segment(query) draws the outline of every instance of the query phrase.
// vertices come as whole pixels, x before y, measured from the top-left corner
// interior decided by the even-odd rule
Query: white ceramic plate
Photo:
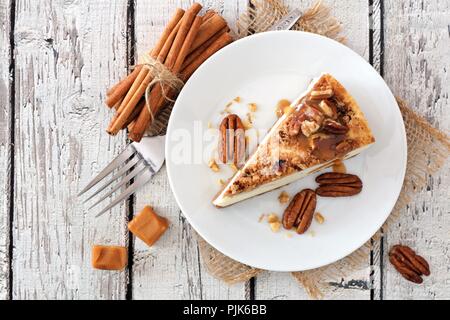
[[[390,213],[399,195],[405,174],[407,149],[404,124],[394,97],[382,78],[365,60],[348,48],[330,39],[308,33],[287,31],[263,33],[236,41],[213,56],[201,66],[184,87],[176,102],[169,124],[166,148],[166,157],[169,180],[176,199],[183,213],[194,228],[206,241],[226,255],[245,264],[263,269],[279,271],[300,271],[324,266],[345,257],[364,244],[382,225]],[[274,111],[277,101],[283,98],[293,100],[305,90],[310,80],[323,72],[329,72],[339,80],[356,99],[367,118],[376,139],[376,144],[358,156],[345,163],[349,172],[360,176],[364,184],[362,193],[354,197],[337,199],[319,198],[317,209],[325,218],[325,223],[321,225],[314,220],[308,234],[287,236],[288,231],[272,233],[267,222],[257,222],[261,214],[274,212],[281,216],[284,208],[277,199],[282,189],[292,195],[304,188],[315,188],[314,176],[308,177],[283,188],[242,202],[224,209],[217,209],[210,203],[220,188],[218,178],[230,178],[232,170],[223,166],[220,173],[214,173],[206,166],[212,151],[205,151],[202,160],[198,150],[211,147],[211,141],[201,141],[209,121],[217,128],[222,117],[220,113],[228,102],[239,96],[242,102],[232,104],[231,110],[245,119],[247,111],[247,103],[256,103],[259,109],[255,114],[254,127],[268,129],[277,120]]]

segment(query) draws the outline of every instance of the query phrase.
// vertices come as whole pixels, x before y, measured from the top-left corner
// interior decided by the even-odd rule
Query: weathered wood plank
[[[384,4],[383,0],[370,0],[369,24],[370,28],[369,33],[369,42],[370,47],[369,58],[372,65],[381,75],[383,75],[384,39],[383,18]],[[371,259],[372,271],[372,300],[380,300],[382,297],[383,287],[382,270],[384,263],[383,258],[383,238],[380,239],[372,240],[372,255]]]
[[[420,2],[411,0],[400,1],[388,0],[385,3],[385,58],[384,62],[385,78],[395,95],[405,98],[409,105],[423,115],[435,126],[447,132],[450,126],[450,117],[448,112],[450,87],[449,67],[450,63],[450,37],[448,24],[450,19],[450,4],[447,0],[424,1]],[[449,199],[450,167],[448,163],[434,178],[428,178],[427,187],[416,196],[413,203],[402,212],[401,219],[388,230],[384,243],[383,299],[450,299],[450,293],[450,204]],[[414,285],[402,279],[389,263],[387,255],[391,246],[399,243],[407,244],[430,261],[432,275],[426,278],[423,285]]]
[[[144,189],[136,194],[135,212],[148,204],[152,205],[158,213],[168,218],[171,224],[170,228],[154,247],[149,248],[139,240],[135,241],[135,253],[133,267],[133,298],[139,299],[245,299],[245,287],[243,283],[231,287],[211,277],[202,266],[195,236],[192,229],[181,213],[173,197],[167,178],[165,166]],[[136,7],[136,20],[137,52],[142,53],[149,49],[159,35],[176,7],[187,8],[192,1],[187,0],[172,2],[161,0],[151,2],[139,0]],[[203,1],[205,8],[214,8],[223,14],[232,25],[239,14],[246,6],[246,1]]]
[[[7,299],[9,294],[9,243],[10,223],[9,219],[10,203],[10,181],[12,152],[11,139],[11,106],[10,101],[11,93],[10,64],[10,37],[11,19],[10,15],[11,11],[11,1],[2,1],[0,4],[0,46],[3,50],[0,50],[0,300]]]
[[[369,9],[367,0],[351,1],[346,1],[332,0],[326,2],[332,9],[333,14],[343,23],[343,34],[347,40],[346,44],[369,61],[369,26],[368,21]],[[289,273],[265,273],[257,277],[255,284],[255,295],[256,299],[307,299],[308,297],[304,290],[299,286]],[[368,256],[365,268],[347,276],[339,281],[332,284],[333,290],[332,296],[325,296],[329,299],[370,299],[370,257]],[[303,9],[307,8],[316,1],[305,0],[299,1],[284,1],[292,7],[297,7]]]
[[[16,48],[16,118],[14,224],[13,299],[55,298],[60,299],[124,299],[128,273],[93,271],[90,265],[91,245],[98,243],[127,245],[125,204],[96,219],[95,214],[100,208],[89,210],[77,197],[78,191],[124,147],[125,136],[111,138],[104,132],[111,114],[103,104],[105,89],[126,71],[126,23],[127,1],[71,1],[65,2],[18,0],[15,38]]]

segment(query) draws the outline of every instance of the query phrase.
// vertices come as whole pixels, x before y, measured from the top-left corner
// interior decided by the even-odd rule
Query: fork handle
[[[147,163],[149,163],[153,170],[156,170],[157,164],[163,164],[165,157],[165,140],[166,136],[147,137],[143,137],[140,142],[133,142],[132,145]]]
[[[267,31],[277,31],[290,30],[301,17],[303,15],[302,12],[298,9],[294,9],[285,16],[281,18],[279,22],[278,22]]]

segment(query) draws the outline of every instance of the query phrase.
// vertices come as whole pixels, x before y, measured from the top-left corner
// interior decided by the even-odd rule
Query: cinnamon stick
[[[185,12],[187,13],[183,16],[182,23],[178,32],[164,64],[170,70],[172,70],[176,62],[186,38],[188,33],[197,14],[198,14],[202,7],[199,3],[195,3]]]
[[[134,81],[138,74],[142,66],[140,65],[136,65],[132,72],[127,75],[127,76],[123,78],[117,83],[108,90],[106,94],[109,98],[110,97],[115,94],[116,89],[117,90],[126,83],[131,83]]]
[[[132,111],[132,108],[129,108],[130,103],[138,90],[140,86],[145,79],[149,75],[149,70],[146,68],[141,68],[141,69],[137,77],[133,83],[131,87],[118,108],[116,114],[111,121],[106,131],[110,134],[116,135],[123,125],[123,124],[128,118]]]
[[[218,13],[213,13],[211,17],[206,21],[202,25],[198,33],[198,35],[193,43],[189,52],[190,53],[194,51],[214,35],[221,30],[226,27],[227,27],[227,23],[224,18],[217,14]]]
[[[204,62],[211,56],[219,50],[225,46],[232,42],[232,36],[228,33],[223,33],[220,37],[215,40],[211,45],[198,56],[188,65],[181,71],[182,76],[184,81],[186,81],[200,65]]]
[[[108,107],[111,108],[119,102],[124,96],[130,88],[136,79],[142,67],[142,65],[137,65],[133,71],[126,77],[108,91],[107,94],[108,97],[105,102]]]
[[[219,37],[216,39],[202,52],[185,67],[182,69],[181,76],[183,81],[187,81],[196,69],[212,55],[225,46],[232,42],[232,36],[226,33],[221,33]],[[166,97],[173,100],[175,97],[176,92],[174,90],[170,90]],[[163,96],[158,103],[162,105],[166,100]]]
[[[118,117],[118,113],[117,110],[119,106],[119,105],[121,102],[121,100],[119,104],[118,102],[114,107],[116,111],[106,131],[109,132],[111,128],[111,127],[114,122]]]
[[[157,58],[158,61],[163,62],[166,58],[178,32],[180,28],[182,21],[183,20],[180,20],[170,34],[166,42],[162,48]]]
[[[183,44],[172,68],[171,69],[172,73],[176,74],[180,71],[185,60],[189,52],[193,42],[194,42],[197,36],[202,23],[202,17],[198,16],[196,16],[192,24]]]
[[[141,98],[141,99],[125,123],[121,128],[122,130],[128,127],[138,116],[144,107],[146,103],[145,98]]]
[[[211,44],[185,67],[182,69],[181,76],[183,81],[187,81],[196,69],[212,55],[225,46],[232,42],[232,37],[227,33],[221,33],[219,37],[212,42]],[[174,90],[170,90],[167,96],[170,99],[174,99],[176,93]],[[163,104],[165,100],[163,96],[158,103]]]
[[[177,8],[174,15],[173,16],[164,30],[159,39],[153,48],[151,52],[151,56],[155,58],[157,57],[164,46],[167,40],[172,32],[175,28],[179,21],[181,21],[185,13],[185,12],[182,8]]]
[[[128,131],[131,131],[133,128],[136,121],[137,120],[133,120],[127,127]]]
[[[213,10],[207,10],[205,14],[203,16],[203,24],[215,14],[215,11]]]
[[[189,54],[186,58],[184,63],[182,69],[186,68],[189,65],[199,56],[219,38],[223,34],[229,31],[229,30],[228,26],[224,27],[220,31],[213,35],[210,39],[205,42],[199,47],[194,51]]]
[[[199,30],[202,22],[202,17],[196,16],[201,9],[201,5],[195,2],[192,7],[186,11],[186,15],[183,18],[183,22],[172,47],[165,61],[165,65],[172,73],[177,74],[181,71],[182,65]],[[129,134],[130,139],[134,141],[140,141],[146,129],[149,125],[151,120],[151,115],[148,108],[144,108],[141,112]],[[152,90],[150,94],[150,105],[152,113],[156,115],[161,105],[160,101],[164,91],[167,92],[171,90],[168,87],[162,88],[161,85],[156,85]]]
[[[108,129],[107,132],[113,135],[117,134],[118,132],[124,125],[133,111],[152,79],[150,71],[146,68],[141,68],[141,69],[137,77],[121,104],[118,110],[118,114],[117,118],[113,120]],[[171,34],[178,24],[180,20],[184,20],[185,14],[184,10],[180,9],[179,8],[169,22],[153,50],[151,52],[151,57],[155,59],[158,58],[164,59],[166,57],[159,57],[160,53],[167,41],[172,41],[170,37]]]

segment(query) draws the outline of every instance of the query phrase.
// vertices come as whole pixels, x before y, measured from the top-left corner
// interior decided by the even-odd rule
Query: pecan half
[[[406,246],[398,245],[394,245],[391,249],[389,253],[389,260],[398,272],[406,279],[412,282],[419,284],[423,282],[422,275],[428,276],[430,275],[430,271],[428,262],[422,257],[418,255],[410,248]]]
[[[323,129],[324,131],[329,133],[338,135],[345,134],[349,131],[349,128],[346,126],[334,120],[330,119],[326,119],[323,123]]]
[[[220,158],[224,164],[232,161],[235,165],[239,167],[244,163],[245,159],[245,129],[243,124],[241,120],[236,114],[231,114],[224,118],[220,126],[219,154]]]
[[[316,178],[316,182],[319,183],[319,187],[316,190],[317,195],[324,197],[343,197],[352,196],[360,193],[362,189],[363,185],[361,179],[355,175],[342,173],[333,172],[325,173],[321,175]]]
[[[283,215],[283,224],[284,228],[289,230],[295,227],[298,234],[302,234],[306,232],[310,226],[314,215],[317,201],[315,192],[309,189],[305,189],[298,193],[293,199],[289,205],[286,209]]]

